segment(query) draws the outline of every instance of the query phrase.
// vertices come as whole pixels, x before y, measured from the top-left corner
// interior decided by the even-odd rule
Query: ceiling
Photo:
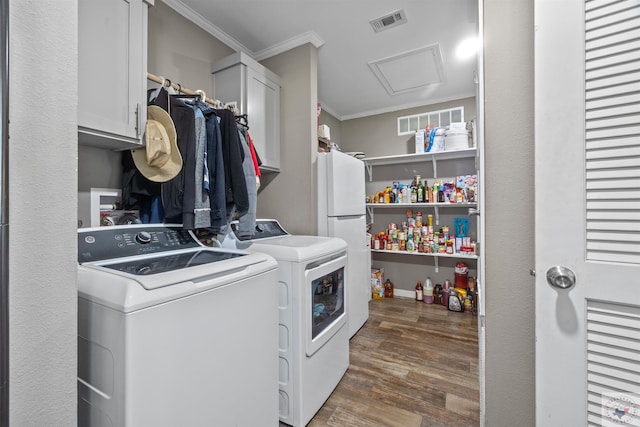
[[[478,32],[478,0],[190,0],[162,0],[168,5],[235,50],[242,50],[259,61],[306,43],[311,43],[318,47],[318,96],[324,110],[341,120],[348,119],[475,96],[474,73],[477,61],[475,54],[466,59],[458,59],[456,49],[462,41],[475,37]],[[403,10],[406,23],[390,25],[377,33],[369,22],[399,10]]]

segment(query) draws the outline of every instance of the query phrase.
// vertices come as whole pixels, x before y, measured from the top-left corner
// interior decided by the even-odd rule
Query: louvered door
[[[535,107],[536,261],[536,422],[538,426],[640,426],[640,0],[535,0]],[[554,266],[563,266],[575,272],[575,284],[567,288],[555,287],[547,282],[546,271]],[[568,277],[556,284],[571,285]]]

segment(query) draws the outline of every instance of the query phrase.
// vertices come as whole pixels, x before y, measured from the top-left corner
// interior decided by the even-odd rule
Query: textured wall
[[[464,118],[466,122],[476,118],[476,101],[475,97],[458,100],[386,113],[343,121],[341,128],[341,147],[343,151],[363,151],[367,157],[415,153],[415,144],[413,135],[397,136],[397,117],[464,106]]]
[[[10,0],[10,88],[9,218],[10,368],[10,425],[23,427],[60,426],[76,426],[76,387],[77,297],[76,274],[77,134],[77,0],[62,0],[46,2]]]
[[[534,267],[534,205],[533,170],[534,162],[533,45],[534,38],[533,15],[533,0],[485,0],[485,146],[486,238],[486,426],[533,426],[535,422],[535,382],[534,279],[529,274],[529,269]]]
[[[316,174],[317,142],[317,49],[310,44],[306,44],[262,61],[263,65],[278,75],[281,79],[281,171],[276,174],[264,174],[262,180],[263,184],[258,195],[258,217],[277,218],[291,234],[308,234],[315,235],[317,231],[317,197]]]
[[[214,37],[176,12],[161,1],[156,1],[154,6],[149,8],[148,41],[148,72],[171,79],[175,83],[179,83],[192,90],[201,89],[205,91],[208,97],[213,98],[213,78],[211,72],[211,64],[235,52]]]

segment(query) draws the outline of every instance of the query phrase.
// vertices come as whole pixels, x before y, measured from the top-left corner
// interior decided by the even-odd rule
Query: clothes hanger
[[[249,130],[248,119],[247,114],[243,114],[241,115],[236,115],[235,118],[237,123],[242,126],[247,130]]]
[[[201,90],[202,89],[198,89],[194,92],[199,95],[200,95],[200,101],[204,103],[206,103],[206,95],[205,91]]]
[[[176,92],[176,91],[173,86],[173,84],[170,79],[166,79],[165,85],[164,85],[166,89],[165,90],[170,94],[175,94]]]
[[[170,96],[175,97],[182,99],[191,99],[205,103],[206,103],[206,92],[200,89],[193,91],[196,93],[190,94],[182,92],[182,88],[180,84],[176,83],[178,86],[178,92],[180,93],[173,95],[173,94]]]
[[[234,116],[240,116],[240,111],[238,110],[236,102],[231,102],[224,104],[224,108],[225,108],[233,112]]]
[[[151,102],[155,100],[160,93],[160,92],[164,86],[165,87],[167,80],[163,77],[159,76],[159,77],[162,81],[160,85],[153,92],[149,92],[154,89],[150,89],[147,93],[149,93],[148,101]],[[169,84],[170,86],[170,81]]]

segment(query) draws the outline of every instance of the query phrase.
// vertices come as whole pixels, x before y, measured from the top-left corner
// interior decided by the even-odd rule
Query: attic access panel
[[[424,47],[374,61],[368,63],[371,70],[388,93],[392,96],[424,89],[430,86],[445,82],[441,49],[438,42]]]

